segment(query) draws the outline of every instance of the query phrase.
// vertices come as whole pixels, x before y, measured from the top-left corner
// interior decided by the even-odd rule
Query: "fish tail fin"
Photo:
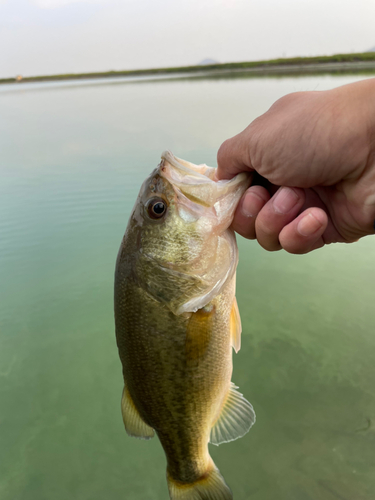
[[[194,483],[186,483],[174,480],[167,472],[168,487],[171,500],[233,500],[233,496],[231,491],[220,472],[212,462],[213,467]]]

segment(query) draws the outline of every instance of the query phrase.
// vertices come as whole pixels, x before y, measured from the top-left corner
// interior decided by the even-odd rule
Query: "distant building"
[[[202,66],[206,65],[219,64],[219,62],[210,58],[207,58],[198,63],[198,65],[202,65]]]
[[[22,75],[17,75],[15,79],[18,83],[19,82],[22,81],[23,77]]]

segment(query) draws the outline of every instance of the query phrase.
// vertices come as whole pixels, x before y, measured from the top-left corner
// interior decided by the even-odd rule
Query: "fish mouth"
[[[198,165],[192,163],[184,160],[173,155],[171,151],[167,150],[162,153],[161,158],[163,163],[167,162],[173,169],[175,171],[175,175],[181,177],[185,177],[185,182],[188,183],[194,182],[195,183],[204,183],[215,182],[213,180],[216,169],[208,166],[204,164]]]
[[[172,154],[170,151],[165,151],[161,156],[161,162],[158,169],[160,176],[166,179],[172,186],[176,193],[178,198],[185,206],[189,205],[192,210],[195,205],[195,211],[199,211],[202,216],[202,209],[206,209],[206,214],[209,210],[216,217],[220,226],[225,221],[225,229],[231,224],[237,204],[245,191],[249,186],[251,181],[251,174],[247,173],[241,173],[230,180],[214,180],[216,169],[203,164],[197,165],[181,159]]]

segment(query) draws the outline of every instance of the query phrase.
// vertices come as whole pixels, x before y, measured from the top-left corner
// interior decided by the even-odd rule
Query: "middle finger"
[[[304,204],[305,198],[305,193],[303,189],[286,187],[281,187],[274,195],[264,206],[260,211],[256,219],[255,224],[256,237],[260,245],[267,250],[272,251],[280,250],[282,248],[279,241],[279,234],[285,225],[289,224],[298,214]]]

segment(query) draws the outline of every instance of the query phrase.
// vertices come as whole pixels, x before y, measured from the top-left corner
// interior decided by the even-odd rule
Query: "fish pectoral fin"
[[[210,443],[217,445],[225,442],[229,442],[244,436],[250,429],[255,422],[256,419],[254,410],[251,404],[236,390],[237,388],[232,382],[221,411],[220,415],[211,430],[210,437]]]
[[[123,392],[121,404],[122,414],[123,419],[126,431],[129,436],[135,437],[143,439],[151,439],[154,435],[154,429],[144,422],[139,413],[125,385]]]
[[[209,348],[212,337],[213,323],[215,318],[216,308],[214,305],[210,304],[205,307],[192,314],[188,322],[186,333],[186,342],[185,346],[186,350],[186,359],[187,367],[192,368],[198,368],[199,365],[205,357]]]
[[[241,347],[241,337],[242,327],[241,322],[240,315],[237,302],[236,297],[234,297],[230,318],[230,323],[231,345],[237,354]]]

